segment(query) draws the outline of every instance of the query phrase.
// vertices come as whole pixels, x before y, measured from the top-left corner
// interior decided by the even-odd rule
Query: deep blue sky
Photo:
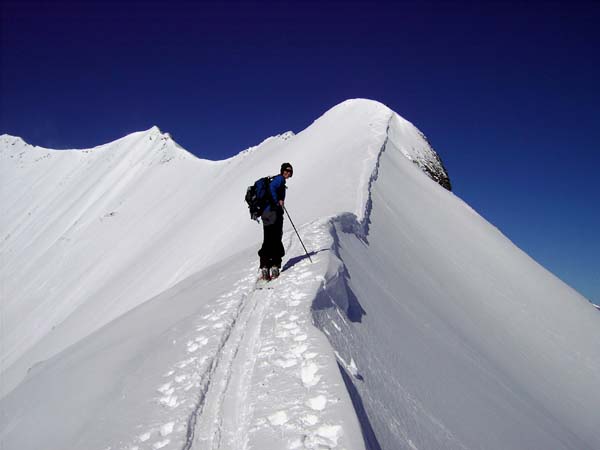
[[[445,163],[455,191],[531,256],[596,303],[600,303],[600,194],[598,170],[600,166],[600,2],[382,2],[186,2],[39,2],[5,0],[2,5],[0,131],[23,137],[29,143],[54,148],[86,148],[156,125],[197,156],[212,159],[226,158],[272,135],[289,130],[299,132],[329,108],[348,98],[364,97],[381,101],[422,129]]]

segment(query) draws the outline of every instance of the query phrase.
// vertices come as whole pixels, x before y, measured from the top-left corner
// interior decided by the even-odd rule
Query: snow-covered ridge
[[[154,126],[147,130],[132,133],[114,141],[91,148],[55,150],[28,144],[22,138],[5,134],[0,136],[0,158],[3,156],[22,165],[28,163],[50,158],[57,154],[72,153],[79,153],[83,155],[94,154],[102,150],[115,151],[121,154],[129,149],[145,147],[144,152],[148,152],[147,158],[154,159],[158,158],[158,163],[166,163],[176,158],[181,159],[199,159],[207,163],[222,162],[229,162],[233,159],[246,155],[260,148],[270,147],[294,138],[294,132],[290,131],[267,138],[257,145],[242,151],[237,155],[224,161],[213,161],[197,158],[174,141],[168,132],[163,133],[158,126]],[[332,108],[323,117],[335,115],[336,111],[367,104],[375,105],[388,111],[389,115],[388,131],[392,139],[403,141],[404,145],[399,146],[401,152],[423,170],[431,178],[447,189],[451,189],[449,178],[438,154],[432,149],[424,135],[412,124],[380,103],[363,99],[352,99],[344,102]],[[150,157],[154,148],[153,141],[161,143],[159,150],[154,149],[154,155]],[[148,141],[147,146],[143,145],[144,139]],[[317,119],[313,124],[318,124],[321,119]]]
[[[242,155],[246,155],[255,151],[260,148],[274,143],[276,144],[280,141],[286,141],[293,138],[296,134],[292,131],[287,131],[287,132],[266,138],[259,144],[248,148],[240,152],[235,156],[229,159],[237,158]]]
[[[17,144],[27,144],[22,138],[15,136],[7,134],[3,134],[1,135],[0,136],[0,142],[2,142],[3,146],[4,147],[9,146],[13,146]]]
[[[162,133],[156,125],[147,130],[132,133],[114,141],[91,148],[83,149],[67,149],[55,150],[29,144],[19,137],[4,135],[0,136],[0,158],[8,163],[13,162],[22,168],[32,163],[36,163],[43,159],[47,159],[55,157],[62,158],[85,158],[93,160],[97,158],[107,158],[106,153],[117,153],[114,157],[124,158],[131,152],[143,152],[147,163],[155,162],[164,164],[174,159],[196,159],[193,155],[177,144],[168,133]]]
[[[2,389],[9,389],[36,363],[47,358],[193,273],[244,248],[257,239],[256,225],[248,221],[242,200],[246,187],[259,177],[277,172],[282,161],[294,163],[295,173],[288,196],[291,212],[300,224],[348,211],[360,217],[365,213],[369,182],[384,141],[393,112],[380,103],[364,100],[351,100],[334,107],[304,131],[294,136],[290,133],[267,139],[255,149],[224,161],[213,162],[196,158],[183,150],[156,127],[91,149],[70,151],[44,149],[7,136],[0,138],[0,177],[3,181],[0,196],[3,212],[0,222],[0,248],[5,258],[1,271],[7,301],[2,305],[6,324],[2,357],[6,383]]]
[[[52,158],[0,165],[2,215],[0,223],[3,334],[0,439],[8,448],[35,449],[102,448],[139,449],[321,449],[472,448],[509,449],[532,448],[575,449],[599,447],[598,405],[600,317],[587,301],[535,263],[444,186],[445,170],[420,131],[381,103],[357,99],[337,105],[297,135],[276,136],[227,160],[215,162],[183,157],[159,164],[162,149],[170,140],[156,130],[135,134],[89,152],[51,152]],[[286,219],[284,242],[287,254],[281,279],[265,290],[256,289],[257,250],[263,230],[249,219],[242,198],[247,186],[259,177],[277,172],[282,161],[292,162],[296,173],[288,183],[287,206],[311,254],[311,264]]]
[[[8,134],[4,134],[0,135],[0,141],[6,146],[16,145],[17,142],[33,148],[44,150],[59,151],[57,152],[68,151],[85,151],[89,152],[91,150],[104,148],[107,146],[113,145],[119,142],[123,142],[144,135],[154,138],[172,139],[169,133],[163,133],[158,126],[154,125],[150,129],[134,132],[113,141],[105,143],[89,148],[77,148],[59,149],[61,150],[47,148],[30,144],[20,137],[15,136]]]

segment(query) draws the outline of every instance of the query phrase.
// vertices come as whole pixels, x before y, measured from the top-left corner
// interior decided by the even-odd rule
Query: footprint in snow
[[[278,338],[283,339],[288,337],[289,336],[289,332],[284,330],[285,331],[280,331],[276,332],[275,337]]]
[[[314,397],[307,400],[306,405],[310,408],[316,411],[321,411],[325,409],[327,402],[327,398],[323,395],[319,395]]]
[[[300,300],[308,296],[309,295],[298,291],[295,291],[291,293],[291,298],[294,300]]]
[[[304,443],[305,448],[310,449],[331,449],[337,447],[338,441],[341,435],[342,427],[338,425],[322,425],[315,433],[305,436]]]
[[[318,366],[310,361],[309,363],[303,365],[301,369],[301,379],[304,386],[308,388],[316,385],[320,380],[320,376],[316,375],[318,371]]]
[[[174,378],[174,381],[179,384],[180,384],[187,380],[188,379],[188,375],[182,374],[184,375],[179,375]]]
[[[273,414],[267,417],[272,426],[279,426],[284,424],[288,422],[288,417],[285,411],[280,411],[278,412]]]
[[[307,414],[303,416],[302,415],[301,420],[303,424],[308,426],[312,426],[316,425],[319,421],[319,417],[313,414]]]
[[[308,348],[307,345],[301,344],[303,345],[298,345],[294,347],[291,349],[291,353],[297,356],[299,356],[303,354]]]
[[[145,442],[149,440],[151,436],[151,434],[149,431],[138,436],[138,438],[141,442]]]
[[[200,347],[200,345],[194,342],[188,342],[187,345],[187,351],[190,353],[196,352]]]
[[[166,437],[167,436],[173,432],[175,423],[174,422],[170,422],[161,426],[160,431],[160,433],[162,437]]]
[[[294,359],[279,359],[274,361],[274,364],[282,368],[288,368],[297,365],[297,361]]]
[[[167,394],[169,395],[173,393],[174,391],[175,390],[171,388],[171,383],[165,383],[157,389],[157,391],[163,394]]]
[[[152,448],[156,450],[158,450],[167,446],[170,442],[169,438],[165,440],[161,441],[154,444],[153,444]]]
[[[186,360],[179,362],[176,366],[177,368],[182,369],[186,368],[188,366],[197,360],[197,358],[195,357],[193,357]]]
[[[161,398],[160,397],[159,403],[166,406],[170,408],[175,408],[179,405],[178,398],[179,397],[175,396],[168,395]]]

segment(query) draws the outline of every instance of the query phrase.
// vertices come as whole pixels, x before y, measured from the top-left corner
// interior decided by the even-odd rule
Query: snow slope
[[[593,425],[599,422],[600,317],[588,302],[525,255],[453,194],[442,188],[451,186],[439,158],[416,128],[383,105],[368,100],[351,100],[336,106],[301,133],[276,136],[227,160],[215,162],[196,159],[155,128],[91,150],[56,151],[29,146],[17,137],[0,136],[2,295],[2,385],[0,441],[9,448],[190,449],[377,448],[599,448],[600,436]],[[287,250],[283,276],[267,290],[255,290],[256,253],[261,236],[260,226],[249,221],[241,199],[247,185],[265,173],[275,173],[283,160],[293,163],[296,175],[288,182],[287,206],[315,261],[310,264],[286,219],[284,240]]]
[[[353,361],[353,385],[362,399],[381,448],[541,448],[599,449],[600,389],[600,331],[598,314],[588,301],[536,263],[456,197],[432,183],[412,168],[391,143],[381,157],[379,175],[372,187],[373,206],[368,236],[363,239],[354,216],[346,215],[333,221],[334,253],[326,279],[330,280],[314,302],[315,323],[327,334],[342,361]]]

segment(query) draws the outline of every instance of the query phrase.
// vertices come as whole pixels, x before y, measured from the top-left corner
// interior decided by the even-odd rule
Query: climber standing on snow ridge
[[[269,185],[269,192],[270,196],[269,201],[261,216],[263,225],[264,237],[262,246],[258,253],[260,260],[261,278],[267,280],[278,278],[280,270],[282,259],[285,253],[282,241],[283,229],[284,202],[285,200],[286,180],[293,176],[293,169],[291,163],[283,163],[280,170],[280,174],[271,179]]]

